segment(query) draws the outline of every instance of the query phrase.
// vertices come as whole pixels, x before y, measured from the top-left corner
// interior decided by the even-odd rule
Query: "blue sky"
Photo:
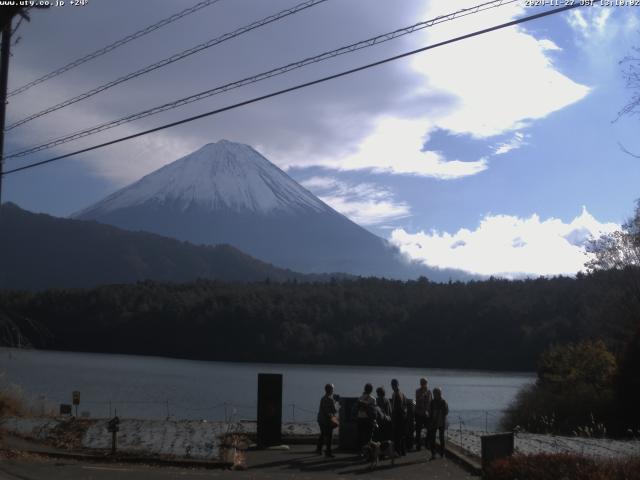
[[[26,208],[65,217],[147,173],[221,137],[251,145],[336,209],[399,246],[408,256],[432,265],[505,276],[571,274],[583,267],[585,238],[617,228],[631,213],[634,200],[640,196],[640,160],[623,152],[618,143],[640,153],[637,116],[617,119],[617,112],[630,100],[618,62],[640,43],[640,9],[632,7],[583,8],[444,47],[343,79],[138,140],[5,178],[3,197]],[[230,80],[475,4],[469,1],[344,2],[332,0],[186,61],[11,131],[7,138],[9,152]],[[295,4],[291,1],[222,0],[215,5],[105,57],[11,99],[8,112],[10,122],[180,50]],[[120,2],[97,2],[84,8],[34,13],[32,23],[23,24],[11,64],[10,90],[68,61],[184,8],[185,2],[154,1],[154,10],[138,3],[125,18],[118,17]],[[516,3],[432,27],[394,41],[153,118],[31,157],[38,159],[153,126],[222,105],[539,11]],[[100,28],[117,17],[113,31]]]

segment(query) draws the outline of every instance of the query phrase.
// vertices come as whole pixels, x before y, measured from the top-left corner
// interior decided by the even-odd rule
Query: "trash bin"
[[[358,397],[340,397],[339,424],[339,446],[340,450],[349,451],[355,451],[358,449],[357,440],[357,422],[353,413],[355,405],[358,401]]]
[[[507,432],[505,433],[499,433],[481,436],[481,453],[482,465],[483,471],[494,460],[511,456],[514,452],[514,436],[513,432]]]

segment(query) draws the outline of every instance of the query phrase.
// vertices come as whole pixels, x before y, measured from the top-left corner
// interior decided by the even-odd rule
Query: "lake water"
[[[461,421],[463,428],[494,431],[503,410],[507,408],[521,387],[535,380],[534,374],[389,367],[366,367],[317,365],[263,364],[195,361],[156,357],[6,349],[0,350],[0,371],[5,372],[1,383],[18,385],[37,408],[45,405],[57,408],[60,403],[71,403],[72,390],[81,391],[80,412],[89,412],[92,417],[107,417],[114,414],[132,418],[162,418],[223,420],[256,419],[257,373],[283,373],[283,421],[314,422],[325,382],[333,383],[337,394],[344,396],[359,396],[365,382],[384,386],[389,395],[391,378],[397,378],[403,391],[412,398],[421,376],[429,378],[429,388],[440,387],[450,407],[449,423],[457,429]]]

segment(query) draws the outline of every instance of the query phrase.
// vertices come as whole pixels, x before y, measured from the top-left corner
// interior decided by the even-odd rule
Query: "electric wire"
[[[51,72],[28,83],[9,92],[6,97],[10,97],[22,93],[35,86],[46,81],[62,74],[78,66],[105,54],[132,41],[202,9],[220,1],[221,0],[204,0],[193,6],[159,21],[121,39],[73,61]]]
[[[154,63],[85,92],[41,111],[28,116],[7,126],[4,131],[9,131],[35,119],[56,111],[73,104],[91,97],[115,86],[161,68],[199,52],[224,42],[242,35],[248,32],[274,22],[319,4],[326,2],[328,0],[308,0],[293,7],[286,9],[245,26],[210,40],[173,55],[158,62]]]
[[[51,158],[20,167],[13,168],[4,172],[3,176],[33,168],[115,144],[169,128],[187,123],[274,97],[345,76],[381,65],[419,53],[505,28],[584,6],[580,4],[574,4],[557,8],[504,23],[466,34],[417,49],[344,71],[267,94],[180,120],[130,135],[112,140]]]
[[[278,67],[262,73],[229,83],[152,108],[60,137],[51,140],[43,144],[6,155],[5,159],[21,157],[70,142],[91,135],[137,120],[179,107],[238,88],[287,73],[293,70],[317,63],[342,55],[380,44],[443,22],[457,19],[486,10],[514,3],[520,0],[494,0],[451,13],[443,15],[361,41]]]

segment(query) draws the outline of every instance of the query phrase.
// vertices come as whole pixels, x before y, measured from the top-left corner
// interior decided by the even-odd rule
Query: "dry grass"
[[[0,460],[26,460],[30,462],[46,462],[50,460],[45,456],[20,450],[12,449],[0,449]]]
[[[597,460],[576,455],[562,454],[538,454],[536,455],[518,455],[505,459],[495,461],[487,469],[485,479],[490,480],[558,480],[562,479],[579,480],[640,480],[640,457],[634,457],[622,460]]]
[[[23,416],[27,413],[24,398],[20,389],[16,387],[10,386],[8,387],[0,388],[0,446],[3,446],[3,432],[2,423],[4,419],[10,416]]]
[[[20,388],[12,385],[1,387],[0,390],[0,421],[10,416],[17,416],[22,417],[29,416],[32,412],[28,405],[24,395]]]
[[[44,406],[44,404],[36,405],[28,399],[20,387],[9,384],[0,384],[0,446],[2,446],[3,428],[3,421],[9,417],[21,417],[50,416],[54,416],[55,412],[52,408]],[[2,374],[0,375],[1,380]]]
[[[95,420],[83,419],[77,419],[72,417],[62,422],[49,432],[45,442],[57,448],[69,450],[75,450],[82,449],[82,440],[86,432],[91,425],[95,423]]]

